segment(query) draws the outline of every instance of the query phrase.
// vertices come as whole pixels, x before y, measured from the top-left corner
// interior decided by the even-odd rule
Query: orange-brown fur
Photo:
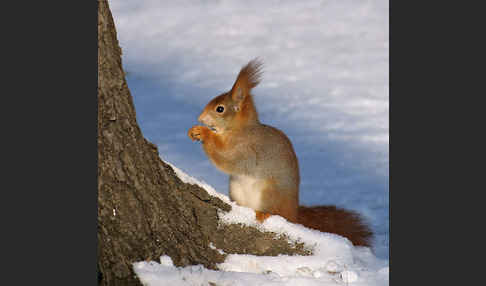
[[[283,132],[273,127],[260,123],[250,90],[260,82],[261,70],[261,63],[257,60],[253,60],[242,68],[231,90],[212,99],[206,106],[198,119],[207,126],[194,126],[188,132],[188,136],[193,140],[202,141],[204,150],[213,164],[222,171],[230,175],[230,198],[241,205],[254,208],[257,220],[262,222],[271,215],[279,215],[294,223],[299,223],[311,228],[326,232],[331,232],[347,237],[356,245],[369,246],[371,232],[356,213],[331,206],[305,207],[299,205],[299,187],[300,181],[298,161],[290,141]]]
[[[272,186],[266,189],[265,188],[262,198],[261,198],[264,203],[264,208],[267,212],[275,215],[279,215],[285,218],[291,222],[298,222],[298,197],[291,197],[282,195],[282,192],[276,188]]]
[[[273,214],[257,211],[255,211],[257,221],[259,221],[261,223],[266,219],[272,215]]]
[[[334,206],[321,206],[309,207],[299,206],[299,214],[298,223],[310,228],[319,230],[323,232],[328,232],[337,234],[346,237],[355,245],[366,246],[370,246],[372,233],[366,224],[363,223],[358,213],[347,210],[337,208]]]

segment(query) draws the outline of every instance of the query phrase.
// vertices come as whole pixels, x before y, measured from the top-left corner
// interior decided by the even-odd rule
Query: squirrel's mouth
[[[213,132],[218,133],[219,130],[218,129],[215,125],[211,124],[205,120],[197,120],[203,125],[207,127]]]
[[[211,131],[217,133],[218,132],[217,128],[213,125],[206,125]]]

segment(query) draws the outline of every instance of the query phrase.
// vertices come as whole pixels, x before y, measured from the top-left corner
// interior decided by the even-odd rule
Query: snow
[[[229,254],[223,263],[217,265],[219,271],[207,269],[201,265],[182,267],[175,267],[170,257],[166,256],[160,256],[160,263],[143,261],[134,263],[134,270],[140,280],[146,285],[260,285],[341,285],[345,283],[356,285],[388,285],[389,280],[387,260],[377,258],[368,247],[355,247],[345,238],[334,234],[324,233],[306,228],[300,225],[290,223],[279,216],[271,216],[261,224],[256,221],[255,212],[250,209],[238,206],[227,197],[218,193],[205,182],[198,181],[170,163],[166,162],[171,165],[178,176],[183,182],[195,184],[207,189],[208,193],[217,196],[232,205],[232,210],[228,212],[220,212],[221,223],[241,223],[254,226],[262,230],[287,235],[290,240],[303,242],[308,249],[312,249],[312,256],[291,256],[287,255],[271,256],[262,256],[235,254]],[[208,247],[217,249],[211,242]]]

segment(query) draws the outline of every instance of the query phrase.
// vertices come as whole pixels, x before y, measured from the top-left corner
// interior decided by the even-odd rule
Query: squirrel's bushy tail
[[[359,215],[355,212],[338,208],[334,206],[319,206],[311,207],[299,206],[298,219],[298,223],[310,228],[325,232],[334,233],[348,238],[354,245],[361,246],[370,246],[371,242],[372,233],[368,226],[363,223]]]

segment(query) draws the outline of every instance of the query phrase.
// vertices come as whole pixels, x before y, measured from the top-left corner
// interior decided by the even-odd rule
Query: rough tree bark
[[[127,86],[121,60],[121,53],[111,12],[106,0],[98,0],[98,7],[98,231],[98,276],[100,285],[141,285],[132,268],[132,262],[144,260],[158,260],[161,255],[169,255],[177,266],[201,264],[208,268],[216,269],[216,264],[222,262],[226,256],[209,247],[210,242],[227,253],[249,253],[259,255],[296,254],[308,254],[301,244],[290,243],[285,237],[278,238],[272,233],[263,233],[253,228],[240,225],[218,225],[218,210],[229,211],[231,207],[219,199],[211,196],[198,186],[183,183],[175,174],[173,170],[160,159],[156,146],[149,142],[144,138],[136,121],[136,115],[131,95]]]

